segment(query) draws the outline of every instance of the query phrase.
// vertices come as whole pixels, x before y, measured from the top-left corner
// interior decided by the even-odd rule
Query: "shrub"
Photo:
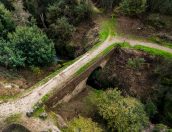
[[[4,4],[6,8],[10,10],[14,10],[12,3],[12,1],[8,0],[0,0],[0,2]]]
[[[80,116],[79,118],[74,118],[70,123],[69,121],[68,128],[67,128],[62,131],[67,132],[78,132],[76,131],[80,132],[78,131],[83,132],[102,132],[102,129],[99,127],[98,127],[97,123],[93,122],[92,120],[88,118],[84,118]]]
[[[171,132],[172,130],[168,129],[168,127],[166,125],[162,124],[156,124],[154,128],[153,127],[153,132]]]
[[[43,72],[39,67],[37,67],[31,66],[31,68],[30,66],[31,70],[33,73],[34,74],[37,76],[41,75]]]
[[[7,67],[14,67],[21,66],[21,67],[25,66],[25,60],[27,59],[23,58],[22,53],[21,51],[15,49],[15,46],[9,42],[6,41],[2,39],[0,41],[0,64]]]
[[[47,37],[42,31],[35,26],[31,27],[17,27],[15,32],[8,35],[8,37],[10,41],[11,44],[15,46],[15,50],[18,51],[20,51],[22,53],[22,57],[25,58],[25,64],[28,66],[34,65],[35,66],[41,66],[49,64],[53,62],[55,53],[54,50],[54,45]]]
[[[154,114],[157,114],[157,107],[156,106],[152,101],[148,100],[145,105],[145,110],[147,114],[150,118],[152,118],[156,115]]]
[[[110,90],[106,92],[102,92],[101,95],[100,93],[96,102],[98,110],[101,116],[107,121],[108,125],[108,127],[112,129],[113,131],[116,130],[120,132],[123,131],[128,132],[133,131],[135,132],[143,130],[143,128],[147,125],[148,121],[148,118],[144,110],[144,106],[137,100],[133,98],[129,97],[123,97],[119,91],[115,90]]]
[[[89,6],[89,4],[85,2],[81,2],[81,3],[76,6],[75,5],[74,11],[75,17],[76,15],[75,19],[75,23],[73,24],[78,24],[79,23],[85,19],[89,19],[92,13],[91,6],[90,4]]]
[[[64,17],[57,19],[56,22],[50,25],[49,29],[48,33],[49,31],[49,36],[55,40],[55,47],[57,52],[62,55],[66,55],[66,53],[68,54],[69,45],[69,41],[72,36],[72,35],[75,30],[74,26],[69,23],[67,18],[65,17]],[[71,53],[69,53],[69,54],[73,54]]]
[[[10,11],[9,11],[5,8],[3,4],[0,3],[0,37],[6,38],[8,33],[9,32],[13,31],[15,29],[15,25],[12,19],[12,15],[11,15]]]
[[[139,69],[145,62],[144,58],[132,58],[134,59],[130,58],[127,63],[127,65],[131,68],[135,69]]]
[[[156,74],[154,75],[157,77],[156,86],[157,84],[156,90],[154,94],[155,94],[156,100],[159,110],[161,113],[161,115],[160,116],[162,120],[171,125],[172,125],[172,69],[172,62],[171,60],[167,60],[163,62],[159,65],[155,71]]]
[[[9,41],[7,43],[5,40],[1,40],[0,43],[0,63],[3,65],[10,67],[15,67],[34,66],[41,66],[49,64],[53,62],[55,54],[54,50],[54,46],[52,42],[48,39],[46,35],[45,35],[35,26],[33,27],[17,27],[15,32],[9,34],[8,37]]]
[[[53,4],[48,7],[47,19],[49,23],[50,24],[54,23],[54,20],[56,20],[62,17],[66,17],[71,23],[71,24],[75,24],[73,25],[80,23],[80,22],[89,18],[90,18],[91,12],[91,10],[89,4],[84,1],[82,1],[79,3],[78,3],[75,1],[64,0],[60,0],[53,3]]]
[[[74,22],[75,21],[74,18],[75,20],[74,16],[75,18],[74,13],[74,8],[77,3],[74,1],[62,0],[60,0],[53,3],[53,4],[48,7],[47,18],[49,19],[47,19],[49,23],[50,24],[55,23],[53,22],[62,17],[64,17],[69,18],[67,19],[71,22]]]
[[[55,23],[52,23],[50,26],[49,30],[50,30],[49,32],[52,38],[59,40],[65,41],[69,39],[72,35],[73,31],[75,30],[74,26],[69,23],[67,18],[65,17],[61,17],[63,18],[60,18],[55,21]]]
[[[138,15],[142,13],[146,10],[146,6],[147,0],[122,0],[122,2],[120,4],[120,8],[124,14],[131,16],[133,16]]]
[[[148,3],[149,10],[152,12],[157,12],[163,14],[172,15],[172,1],[170,0],[149,0]]]
[[[114,9],[112,8],[116,5],[118,5],[121,0],[97,0],[96,2],[102,7],[108,10],[109,9]]]

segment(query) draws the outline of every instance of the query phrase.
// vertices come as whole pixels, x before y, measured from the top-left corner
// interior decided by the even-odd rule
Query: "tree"
[[[120,8],[124,14],[131,16],[139,15],[139,14],[143,13],[146,9],[147,0],[122,0],[122,2],[120,4]]]
[[[49,64],[53,62],[55,54],[54,47],[54,45],[52,41],[48,39],[46,35],[39,29],[35,26],[31,27],[25,27],[27,26],[22,27],[18,26],[20,27],[17,27],[15,32],[14,33],[10,33],[8,36],[9,39],[11,44],[14,45],[16,51],[20,51],[22,53],[22,57],[25,58],[25,64],[28,66],[34,65],[37,66],[41,66]]]
[[[78,131],[83,132],[102,132],[102,129],[97,125],[98,124],[92,121],[92,120],[88,118],[84,118],[80,116],[79,118],[74,118],[70,123],[69,121],[68,128],[67,128],[62,131],[67,132],[75,132],[77,131],[80,132]]]
[[[162,14],[172,15],[172,1],[170,0],[148,0],[147,3],[148,1],[148,5],[149,11],[154,12],[158,12]]]
[[[11,12],[6,9],[3,4],[0,3],[0,37],[6,38],[8,33],[9,32],[10,32],[14,31],[15,27],[15,25],[12,19],[12,17]]]
[[[15,49],[15,46],[11,44],[12,43],[6,41],[2,39],[0,41],[0,64],[6,67],[15,67],[19,66],[21,67],[25,66],[25,63],[24,63],[26,59],[27,58],[23,58],[22,53],[21,51]]]
[[[148,122],[148,118],[144,110],[144,106],[137,100],[133,98],[129,97],[123,97],[119,91],[115,90],[109,90],[105,92],[102,92],[98,95],[96,103],[99,113],[107,122],[108,123],[108,127],[114,131],[115,130],[116,130],[120,132],[124,131],[127,132],[135,132],[143,130],[145,126],[146,126]]]
[[[34,66],[42,66],[47,65],[53,62],[55,54],[54,45],[51,40],[49,40],[45,34],[39,30],[36,26],[32,27],[19,27],[21,26],[17,27],[15,32],[11,33],[8,34],[8,40],[10,41],[0,40],[0,63],[8,67],[15,67]]]

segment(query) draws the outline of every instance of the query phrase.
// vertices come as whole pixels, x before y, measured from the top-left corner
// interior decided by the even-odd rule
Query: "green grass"
[[[115,36],[116,34],[115,35],[116,29],[116,22],[115,18],[110,18],[112,19],[109,19],[103,22],[100,28],[99,37],[101,42],[106,40],[109,36]]]
[[[39,118],[40,114],[46,112],[45,110],[45,106],[44,105],[42,106],[37,109],[36,110],[33,114],[33,117],[35,117]]]
[[[138,50],[146,52],[154,56],[158,56],[169,59],[172,58],[172,54],[165,51],[160,50],[158,49],[150,48],[145,46],[137,45],[138,46],[134,46],[133,48]]]
[[[4,122],[8,124],[15,123],[19,122],[21,117],[21,114],[16,114],[12,115],[10,117],[6,118]]]
[[[162,39],[158,37],[153,37],[149,38],[150,41],[154,43],[156,43],[163,46],[170,48],[172,48],[172,43],[163,39]]]
[[[95,62],[96,62],[96,61],[98,58],[107,54],[112,50],[114,49],[115,45],[116,44],[113,44],[107,48],[102,52],[99,54],[94,58],[82,67],[76,72],[75,76],[79,75],[85,71],[87,69]]]

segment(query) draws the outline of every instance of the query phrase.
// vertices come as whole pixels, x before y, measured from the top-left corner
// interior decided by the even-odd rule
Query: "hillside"
[[[65,132],[137,132],[141,131],[150,132],[168,132],[172,131],[172,30],[172,1],[166,0],[81,0],[0,0],[0,130],[3,132],[42,132],[40,131]]]

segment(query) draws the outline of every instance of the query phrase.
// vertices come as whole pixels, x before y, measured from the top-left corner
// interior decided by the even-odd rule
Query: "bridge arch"
[[[99,75],[100,71],[104,68],[102,66],[98,66],[98,67],[94,69],[90,75],[88,77],[86,81],[86,85],[89,85],[95,88],[98,88],[102,86],[100,86],[101,84],[96,81],[96,79]]]

